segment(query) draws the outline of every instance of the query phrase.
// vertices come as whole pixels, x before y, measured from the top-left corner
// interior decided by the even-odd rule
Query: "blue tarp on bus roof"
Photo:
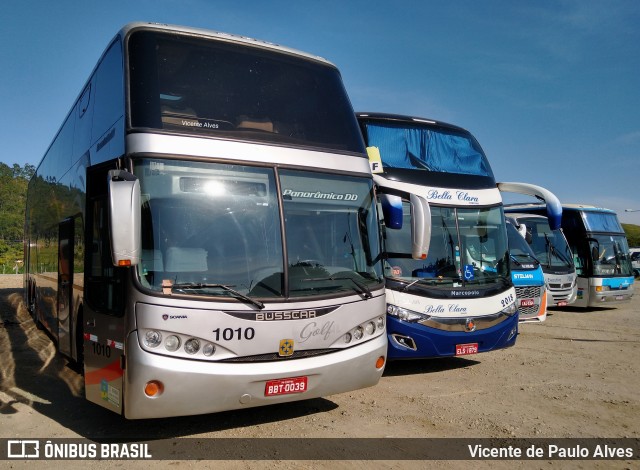
[[[491,168],[484,154],[472,136],[438,129],[432,129],[417,127],[411,128],[375,123],[367,123],[368,146],[375,146],[379,149],[383,165],[394,168],[418,169],[436,172],[443,172],[494,177]]]

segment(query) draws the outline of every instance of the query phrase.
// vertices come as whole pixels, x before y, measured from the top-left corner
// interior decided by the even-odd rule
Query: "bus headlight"
[[[517,311],[517,307],[515,303],[512,303],[503,309],[501,312],[509,316],[510,316],[514,315]]]
[[[204,345],[203,350],[203,354],[208,357],[212,356],[214,354],[215,350],[215,346],[211,343],[208,343]]]
[[[176,332],[152,329],[148,330],[144,329],[139,331],[139,343],[142,348],[150,352],[157,354],[161,354],[184,359],[211,360],[217,359],[220,354],[227,354],[230,352],[222,347],[218,346],[209,339],[183,335]],[[157,347],[162,344],[162,348]]]
[[[370,335],[374,333],[376,329],[374,322],[368,322],[365,326],[365,333]]]
[[[144,340],[143,338],[144,343],[147,347],[154,348],[160,345],[162,341],[162,335],[159,331],[155,330],[149,330],[145,332]]]
[[[169,335],[165,340],[165,347],[167,350],[172,352],[177,350],[180,346],[181,342],[179,338],[175,335]]]
[[[428,315],[424,315],[420,313],[411,310],[396,306],[392,304],[387,304],[387,313],[391,316],[398,318],[400,320],[408,322],[417,322],[424,319],[428,319],[430,317]]]
[[[384,315],[370,320],[357,326],[342,336],[344,343],[348,344],[353,341],[357,342],[362,340],[365,341],[373,337],[382,335],[384,330],[385,322]]]
[[[198,339],[194,338],[190,338],[190,339],[186,341],[184,345],[184,349],[188,354],[192,354],[192,355],[198,352],[200,348],[200,342]]]
[[[363,337],[364,333],[364,328],[363,330],[362,326],[358,326],[354,331],[353,333],[353,337],[355,340],[359,340]]]

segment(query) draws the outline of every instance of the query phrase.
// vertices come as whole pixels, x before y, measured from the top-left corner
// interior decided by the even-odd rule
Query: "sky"
[[[0,20],[0,162],[37,165],[109,41],[124,24],[134,21],[158,22],[210,29],[269,41],[324,57],[339,67],[354,110],[402,114],[434,119],[464,127],[476,136],[488,157],[498,181],[520,181],[540,185],[554,192],[562,202],[590,204],[614,209],[623,223],[640,224],[640,2],[636,0],[542,0],[532,1],[496,0],[406,0],[238,1],[198,0],[4,0]],[[506,203],[523,200],[507,195]]]

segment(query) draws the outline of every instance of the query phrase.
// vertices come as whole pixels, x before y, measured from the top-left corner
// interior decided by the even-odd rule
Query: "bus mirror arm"
[[[507,182],[497,183],[498,189],[502,192],[509,192],[531,196],[535,197],[537,199],[545,202],[546,206],[548,223],[552,230],[558,229],[561,227],[562,215],[562,207],[561,203],[554,193],[543,187],[527,183]]]
[[[411,228],[412,238],[412,255],[413,259],[426,259],[429,248],[431,233],[431,216],[430,207],[428,201],[423,197],[412,194],[410,195],[411,213],[411,220],[412,224]]]
[[[137,177],[125,170],[109,170],[108,175],[109,205],[109,215],[112,257],[113,265],[119,267],[135,266],[139,263],[141,251],[141,236],[140,232],[141,214],[141,197],[140,184]]]

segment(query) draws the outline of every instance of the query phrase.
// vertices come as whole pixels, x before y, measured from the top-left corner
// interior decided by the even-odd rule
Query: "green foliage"
[[[22,265],[18,261],[23,259],[23,233],[26,196],[29,180],[36,170],[33,165],[27,164],[23,167],[14,163],[12,167],[0,162],[0,273],[15,273],[15,267],[19,266],[19,272],[22,272]]]
[[[632,224],[627,224],[621,223],[622,226],[625,232],[630,247],[640,247],[640,226]]]

